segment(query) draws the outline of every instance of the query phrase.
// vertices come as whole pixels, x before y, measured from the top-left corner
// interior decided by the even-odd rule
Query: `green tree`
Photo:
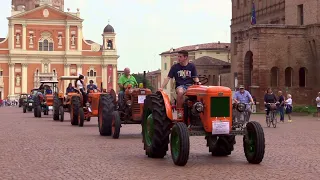
[[[132,74],[135,78],[138,83],[138,84],[143,83],[144,78],[143,75],[144,74]],[[146,88],[150,89],[152,91],[154,90],[154,86],[153,88],[149,80],[147,78],[146,80]]]

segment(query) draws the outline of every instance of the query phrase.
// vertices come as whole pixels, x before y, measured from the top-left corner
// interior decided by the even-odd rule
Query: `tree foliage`
[[[143,79],[144,80],[143,74],[132,74],[135,78],[138,83],[138,84],[143,83]],[[147,78],[146,80],[146,88],[151,89],[149,90],[153,91],[154,87],[153,88],[149,80]]]

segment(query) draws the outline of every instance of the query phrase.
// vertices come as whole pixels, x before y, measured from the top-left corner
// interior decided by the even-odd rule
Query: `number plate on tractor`
[[[212,124],[212,134],[229,134],[230,130],[229,122],[223,121],[213,121]]]
[[[146,95],[138,95],[138,102],[139,104],[143,104],[145,99],[146,99]]]
[[[49,110],[52,110],[54,108],[51,106],[49,106]]]

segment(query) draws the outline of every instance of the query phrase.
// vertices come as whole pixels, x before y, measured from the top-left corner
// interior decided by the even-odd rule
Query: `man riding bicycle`
[[[250,118],[250,116],[252,112],[251,109],[250,105],[254,104],[254,101],[249,91],[245,90],[244,85],[240,85],[239,88],[239,90],[235,92],[233,99],[236,104],[241,103],[247,104],[246,105],[246,109],[248,113],[248,121]]]
[[[124,74],[119,77],[118,84],[120,89],[118,97],[119,99],[118,98],[119,106],[120,106],[123,101],[124,97],[124,92],[127,87],[129,84],[133,86],[131,87],[135,87],[139,85],[138,84],[134,76],[130,75],[130,70],[129,68],[125,68],[124,70]]]

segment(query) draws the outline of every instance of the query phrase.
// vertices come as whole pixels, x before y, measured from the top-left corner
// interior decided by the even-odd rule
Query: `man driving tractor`
[[[124,70],[124,74],[119,77],[118,84],[120,89],[118,97],[119,98],[118,102],[121,103],[123,102],[124,96],[124,92],[127,87],[129,84],[133,86],[131,87],[135,87],[139,85],[138,84],[134,76],[130,75],[130,70],[129,68],[125,68]],[[120,103],[119,106],[121,105]]]
[[[158,90],[162,91],[165,86],[167,85],[170,80],[170,79],[174,78],[175,80],[175,84],[177,96],[177,106],[178,118],[182,118],[184,95],[186,91],[192,84],[197,83],[195,84],[200,84],[195,65],[193,63],[189,63],[188,56],[188,52],[184,50],[182,50],[178,52],[178,59],[179,63],[173,65],[170,70],[168,74],[168,77],[165,78],[163,83],[160,89]]]

